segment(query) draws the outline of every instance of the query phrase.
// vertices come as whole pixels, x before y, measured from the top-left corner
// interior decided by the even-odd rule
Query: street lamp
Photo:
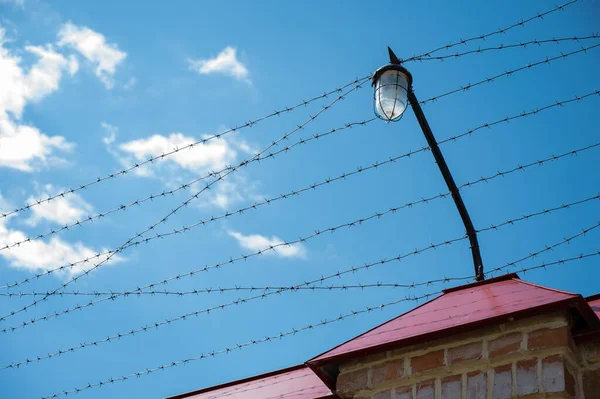
[[[374,105],[376,115],[381,119],[388,121],[396,121],[400,120],[409,103],[413,110],[433,155],[451,194],[465,227],[470,244],[474,264],[476,281],[484,280],[483,265],[480,253],[476,232],[470,217],[457,187],[419,103],[412,88],[412,76],[408,70],[401,65],[402,61],[394,54],[392,50],[388,47],[390,63],[378,69],[373,75],[372,85],[374,86]]]

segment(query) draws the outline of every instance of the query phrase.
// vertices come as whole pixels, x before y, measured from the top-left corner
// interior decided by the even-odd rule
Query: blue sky
[[[91,181],[144,160],[296,104],[365,76],[387,62],[388,44],[401,59],[509,25],[555,6],[544,1],[476,2],[379,2],[376,6],[362,2],[179,2],[171,4],[110,1],[67,3],[0,0],[0,207],[5,211]],[[110,262],[66,287],[65,291],[126,291],[271,246],[447,191],[430,153],[423,152],[314,190],[119,253]],[[37,398],[235,345],[405,297],[440,291],[444,283],[409,290],[385,288],[339,291],[281,293],[21,367],[0,371],[0,397]],[[464,229],[451,200],[446,197],[329,234],[158,287],[176,292],[213,287],[293,285],[462,236]],[[377,121],[337,132],[235,171],[156,228],[157,232],[167,232],[424,147],[425,141],[410,109],[399,123]],[[180,185],[212,171],[243,161],[295,128],[336,98],[329,97],[99,184],[0,220],[0,244],[4,246]],[[482,130],[441,147],[458,184],[600,142],[597,126],[600,95]],[[424,110],[439,141],[484,124],[598,90],[599,46],[426,104]],[[297,364],[416,305],[408,302],[276,341],[78,394],[83,398],[124,397],[163,397]],[[120,298],[3,334],[0,367],[248,296],[247,291],[174,297],[150,296]],[[476,228],[480,229],[541,210],[589,198],[599,193],[598,147],[462,190]],[[161,219],[202,187],[198,185],[21,246],[0,251],[1,286],[118,246]],[[410,62],[415,92],[421,101],[524,65],[599,44],[598,38],[507,49],[440,61]],[[598,200],[479,234],[484,267],[490,270],[545,248],[600,222]],[[331,280],[329,284],[408,283],[473,274],[468,242],[463,241]],[[435,55],[528,41],[588,35],[599,32],[600,1],[584,1],[483,41],[475,41]],[[287,143],[373,117],[372,90],[368,82],[288,138]],[[588,295],[600,292],[597,256],[520,275],[531,282]],[[524,268],[598,250],[599,229],[518,265]],[[53,297],[0,323],[1,329],[90,301],[89,297]],[[94,264],[88,263],[1,292],[50,292]],[[1,297],[1,315],[30,304],[33,298]]]

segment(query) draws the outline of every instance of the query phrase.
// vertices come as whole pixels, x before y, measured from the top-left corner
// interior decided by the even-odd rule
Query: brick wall
[[[518,397],[531,399],[544,398],[600,399],[600,345],[589,344],[583,349],[576,347],[570,335],[569,318],[566,313],[555,313],[512,322],[418,345],[375,354],[343,364],[337,379],[337,394],[343,398],[400,399],[504,399]]]

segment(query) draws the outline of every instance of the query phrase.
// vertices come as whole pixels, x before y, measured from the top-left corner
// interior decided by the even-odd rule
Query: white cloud
[[[66,268],[63,274],[74,275],[90,269],[97,263],[106,259],[108,255],[96,258],[95,256],[97,252],[80,242],[72,244],[63,241],[57,237],[54,237],[46,242],[39,240],[32,240],[12,248],[8,250],[0,251],[0,255],[6,259],[11,267],[36,272],[56,268],[71,263],[94,257],[91,262],[82,263],[70,268]],[[7,219],[0,220],[0,247],[11,244],[15,242],[24,240],[28,237],[21,231],[8,228],[5,224]],[[113,264],[121,261],[124,259],[116,255],[109,260]],[[104,249],[99,252],[105,252],[108,250]]]
[[[63,225],[75,222],[84,218],[93,212],[93,207],[82,198],[79,194],[73,193],[58,197],[51,201],[41,203],[36,206],[31,208],[32,214],[24,223],[34,227],[44,220]],[[39,198],[46,198],[63,190],[55,188],[51,185],[46,185],[43,190],[38,192],[35,197],[31,196],[27,199],[27,203],[33,203]]]
[[[157,158],[154,162],[148,163],[133,170],[132,174],[137,176],[157,178],[163,182],[165,186],[171,189],[212,172],[217,172],[239,163],[240,155],[248,154],[253,155],[258,151],[235,134],[231,134],[226,137],[214,138],[202,144],[197,144],[192,147],[184,148],[193,143],[200,141],[199,137],[187,136],[179,132],[166,135],[156,134],[148,137],[115,144],[119,128],[106,123],[101,124],[107,134],[102,139],[108,151],[116,158],[123,167],[129,167],[137,162],[147,161],[150,157]],[[223,180],[216,183],[202,193],[193,203],[201,208],[214,207],[226,209],[252,195],[256,185],[246,180],[242,174],[236,173],[228,176]],[[193,184],[190,188],[190,192],[197,193],[214,179],[206,179]],[[175,148],[183,149],[163,159],[159,158],[162,154],[171,153]],[[202,138],[210,137],[205,134]]]
[[[234,47],[227,46],[214,58],[193,60],[195,59],[188,59],[189,67],[190,70],[203,74],[219,73],[231,76],[238,80],[245,81],[250,84],[249,73],[247,68],[237,57],[237,51]]]
[[[73,144],[69,143],[63,136],[48,136],[40,132],[36,127],[20,122],[24,108],[29,102],[35,102],[50,94],[58,89],[63,72],[68,69],[68,61],[50,45],[42,46],[26,46],[25,50],[38,58],[26,73],[21,66],[21,58],[13,54],[4,46],[6,42],[4,29],[0,27],[0,88],[0,144],[0,166],[10,167],[24,171],[33,171],[41,163],[47,165],[65,162],[52,154],[56,151],[67,151],[73,148]]]
[[[127,54],[119,50],[116,44],[107,43],[105,37],[101,34],[85,26],[78,26],[68,22],[62,25],[58,33],[59,46],[68,46],[79,52],[80,54],[95,65],[95,75],[104,83],[105,87],[109,89],[113,87],[113,78],[116,71],[116,67],[126,58]]]
[[[140,172],[145,175],[152,175],[152,170],[159,167],[163,164],[168,164],[182,168],[193,172],[214,170],[223,168],[230,163],[236,158],[237,152],[229,142],[222,138],[218,138],[175,153],[153,164],[148,165]],[[173,133],[168,136],[159,135],[157,134],[147,138],[130,141],[119,145],[119,149],[123,152],[131,156],[138,161],[142,161],[146,160],[150,157],[156,157],[175,149],[184,147],[198,141],[196,138],[183,135],[182,133]]]
[[[105,260],[108,256],[95,257],[96,251],[80,242],[72,244],[66,242],[56,237],[46,241],[37,239],[26,242],[6,250],[0,251],[0,256],[6,259],[9,266],[19,269],[35,272],[56,268],[67,264],[81,261],[85,259],[93,258],[90,262],[81,263],[71,268],[66,268],[62,275],[74,275],[90,269],[98,262]],[[8,223],[15,218],[15,214],[4,218],[0,219],[0,247],[27,240],[27,235],[21,231],[7,227]],[[11,211],[15,207],[0,194],[0,212]],[[123,257],[116,255],[109,260],[112,264],[124,261]],[[108,249],[101,249],[100,253],[106,252]],[[44,206],[40,205],[31,210]]]
[[[292,258],[306,258],[306,251],[305,247],[298,243],[290,245],[282,245],[270,250],[272,246],[278,245],[284,242],[276,236],[269,238],[268,237],[256,234],[250,235],[243,235],[242,233],[234,231],[228,231],[229,235],[237,240],[241,247],[256,252],[262,250],[267,250],[264,254],[275,254],[281,257]]]
[[[0,116],[0,166],[5,166],[27,172],[34,171],[40,163],[47,166],[64,164],[67,161],[58,157],[52,156],[55,150],[68,151],[72,149],[74,145],[61,136],[54,136],[50,137],[41,133],[38,129],[33,126],[15,123],[8,118],[3,120]]]

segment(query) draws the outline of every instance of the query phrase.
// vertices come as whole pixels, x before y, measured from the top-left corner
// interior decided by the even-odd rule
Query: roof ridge
[[[509,280],[514,279],[520,280],[519,276],[515,273],[510,273],[495,277],[489,279],[466,284],[459,286],[447,288],[442,290],[443,293],[446,294],[467,289],[484,285],[496,283],[496,282]]]

